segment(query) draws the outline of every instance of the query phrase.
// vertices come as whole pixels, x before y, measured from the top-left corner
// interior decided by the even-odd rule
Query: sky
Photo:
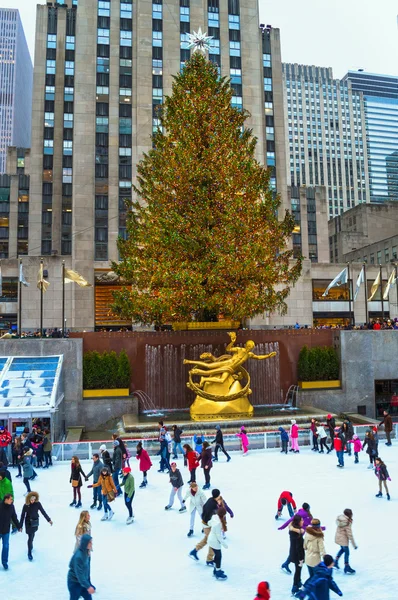
[[[398,0],[290,0],[260,0],[260,22],[281,29],[282,61],[323,66],[333,68],[334,76],[340,78],[349,70],[363,69],[368,72],[398,75]],[[32,57],[34,52],[34,38],[36,3],[45,4],[45,0],[0,0],[0,8],[19,8]]]

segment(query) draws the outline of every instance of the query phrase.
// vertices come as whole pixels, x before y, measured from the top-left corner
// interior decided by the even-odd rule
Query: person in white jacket
[[[227,575],[221,569],[221,563],[222,557],[221,548],[222,546],[227,549],[228,547],[223,537],[223,532],[227,532],[226,519],[226,511],[224,507],[220,507],[215,515],[211,519],[209,523],[211,530],[208,539],[208,546],[213,549],[214,555],[215,567],[212,574],[219,580],[227,580]]]
[[[196,482],[191,482],[190,487],[186,493],[183,500],[184,504],[188,498],[190,502],[188,510],[190,514],[190,528],[187,537],[191,537],[194,532],[194,524],[195,520],[196,512],[198,512],[200,518],[203,511],[203,507],[207,499],[205,494],[198,486]]]
[[[317,422],[316,425],[316,431],[318,435],[318,439],[320,442],[320,448],[319,453],[324,453],[324,448],[326,448],[328,454],[329,453],[331,452],[331,448],[329,448],[326,442],[327,442],[327,434],[324,428],[321,424]]]

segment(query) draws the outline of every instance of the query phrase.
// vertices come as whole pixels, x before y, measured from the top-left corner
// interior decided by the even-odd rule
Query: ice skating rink
[[[142,480],[134,457],[131,461],[137,487],[133,505],[136,522],[126,527],[127,510],[121,497],[111,505],[116,514],[111,522],[100,522],[103,512],[91,511],[94,551],[92,555],[92,582],[98,588],[93,600],[156,600],[163,597],[172,600],[224,600],[253,600],[258,582],[265,579],[271,583],[272,600],[289,598],[293,578],[281,572],[280,566],[288,554],[289,541],[288,530],[277,531],[283,520],[275,521],[276,503],[281,490],[290,490],[298,503],[309,502],[312,514],[326,526],[325,539],[326,551],[334,556],[338,548],[334,542],[336,516],[346,508],[352,508],[354,515],[353,530],[359,550],[351,550],[351,565],[357,572],[352,577],[334,570],[334,577],[347,600],[395,600],[398,596],[397,542],[398,484],[398,445],[386,448],[381,441],[379,451],[389,470],[391,501],[375,498],[379,485],[372,469],[367,471],[368,456],[361,452],[359,465],[354,465],[354,457],[345,456],[346,468],[337,470],[335,453],[322,456],[304,448],[299,455],[282,455],[278,450],[254,451],[244,458],[238,453],[232,453],[232,459],[227,465],[224,455],[211,471],[212,488],[217,486],[235,514],[234,520],[228,517],[227,550],[223,550],[223,569],[229,578],[224,582],[214,580],[211,568],[205,566],[206,550],[199,551],[200,563],[195,563],[187,554],[201,538],[200,520],[196,520],[194,538],[187,538],[189,513],[179,514],[177,504],[167,513],[164,508],[168,501],[170,486],[167,474],[157,474],[157,459],[149,473],[147,489],[137,489]],[[41,517],[35,541],[33,563],[28,562],[25,532],[10,536],[9,572],[0,571],[1,599],[18,600],[34,595],[42,600],[69,600],[66,581],[69,560],[74,546],[74,531],[80,511],[69,507],[72,497],[72,489],[69,483],[70,464],[55,463],[49,470],[38,470],[39,476],[32,484],[32,490],[39,491],[41,503],[54,522],[53,528]],[[16,470],[11,468],[18,518],[22,509],[25,489],[21,479],[15,479]],[[82,488],[83,509],[88,509],[92,501],[92,489]],[[189,473],[178,459],[184,481],[189,480]],[[197,481],[203,486],[203,472],[198,468]],[[88,473],[91,463],[83,461],[83,469]],[[307,568],[303,567],[303,582],[307,577]]]

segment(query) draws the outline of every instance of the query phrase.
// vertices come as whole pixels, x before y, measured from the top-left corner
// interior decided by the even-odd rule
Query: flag
[[[37,282],[37,286],[41,291],[46,292],[50,284],[49,282],[44,279],[44,272],[43,263],[41,263],[40,266],[38,274]]]
[[[92,287],[92,283],[91,285],[85,278],[75,271],[70,269],[65,268],[64,273],[64,278],[66,283],[74,282],[81,287]]]
[[[369,296],[368,301],[371,301],[375,295],[380,285],[380,270],[372,286],[371,291],[370,298]]]
[[[389,278],[385,288],[383,296],[383,300],[388,300],[388,297],[391,286],[395,284],[396,282],[395,271],[392,271]]]
[[[354,302],[357,298],[357,296],[359,292],[361,284],[364,283],[364,267],[362,267],[362,268],[359,275],[358,276],[356,284],[356,288],[354,294]]]
[[[26,287],[30,285],[25,279],[23,272],[23,266],[21,261],[20,265],[19,274],[19,282],[23,284]]]
[[[348,277],[348,269],[347,267],[341,271],[336,277],[328,286],[322,296],[324,297],[328,295],[328,291],[332,288],[334,287],[343,285],[347,283]]]

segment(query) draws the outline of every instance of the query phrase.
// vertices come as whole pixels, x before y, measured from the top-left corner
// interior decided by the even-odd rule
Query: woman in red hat
[[[135,493],[135,483],[133,475],[131,473],[131,467],[124,467],[122,470],[123,475],[123,479],[120,485],[124,487],[124,496],[125,504],[128,510],[129,515],[127,519],[126,524],[128,525],[132,523],[134,519],[132,508],[132,503]]]
[[[265,581],[258,583],[258,587],[257,594],[254,600],[260,600],[258,599],[265,600],[270,600],[271,596],[270,595],[270,590],[269,583]]]

